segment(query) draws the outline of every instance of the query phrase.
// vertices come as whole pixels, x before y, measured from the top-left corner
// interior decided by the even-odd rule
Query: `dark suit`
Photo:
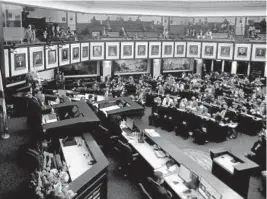
[[[42,125],[42,113],[41,104],[40,100],[34,97],[32,97],[29,102],[28,106],[28,110],[27,119],[29,125],[32,130],[33,136],[36,139],[41,139],[42,133],[43,132]]]

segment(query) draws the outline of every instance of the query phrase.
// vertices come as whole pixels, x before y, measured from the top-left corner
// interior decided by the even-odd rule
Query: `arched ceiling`
[[[139,1],[132,1],[128,0],[120,1],[70,1],[66,0],[62,1],[55,1],[47,0],[49,1],[39,0],[22,1],[20,0],[4,0],[4,2],[9,2],[39,7],[59,9],[60,10],[74,11],[86,13],[117,14],[149,15],[170,16],[241,16],[266,16],[266,0],[236,0],[232,1],[228,0],[209,0],[211,1],[203,0],[185,0],[173,1],[169,0],[161,1],[149,1],[145,0]]]

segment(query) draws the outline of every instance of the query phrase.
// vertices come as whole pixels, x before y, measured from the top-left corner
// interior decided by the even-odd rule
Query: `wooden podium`
[[[250,178],[251,175],[254,170],[259,167],[257,164],[248,159],[244,156],[238,155],[232,152],[222,149],[213,149],[210,151],[210,155],[212,160],[212,174],[214,175],[222,181],[231,188],[241,195],[242,197],[247,198]]]

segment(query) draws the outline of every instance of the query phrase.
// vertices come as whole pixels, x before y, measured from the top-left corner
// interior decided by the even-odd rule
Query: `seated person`
[[[82,116],[82,113],[80,113],[78,107],[77,106],[73,106],[71,110],[71,111],[68,112],[64,115],[63,120],[66,119],[77,118]]]
[[[199,144],[204,144],[208,142],[207,139],[208,132],[207,131],[207,127],[205,125],[201,125],[201,127],[195,130],[194,133],[194,138],[196,139],[193,141]]]
[[[164,182],[163,177],[163,173],[158,171],[157,170],[154,174],[153,178],[149,177],[147,177],[147,182],[145,186],[147,189],[149,193],[153,198],[154,199],[170,199],[172,198],[172,194],[162,185]]]
[[[258,164],[263,168],[261,169],[266,169],[266,135],[259,134],[258,141],[256,141],[251,149],[251,150],[247,155],[246,153],[247,158],[251,159],[253,161]]]
[[[178,124],[175,130],[176,134],[177,135],[181,135],[184,139],[188,139],[189,137],[189,127],[187,121],[183,120],[180,124]]]
[[[166,107],[170,107],[170,106],[173,102],[173,100],[171,99],[169,94],[167,94],[165,98],[163,100],[162,105]]]
[[[187,100],[186,98],[183,98],[180,103],[179,106],[180,109],[185,109],[186,108]]]

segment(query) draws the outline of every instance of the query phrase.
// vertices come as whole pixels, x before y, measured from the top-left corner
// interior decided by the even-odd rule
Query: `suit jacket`
[[[28,121],[30,125],[36,125],[34,126],[41,125],[42,121],[42,113],[41,104],[40,100],[36,99],[38,98],[32,97],[30,100],[28,107],[28,120],[30,121]]]

